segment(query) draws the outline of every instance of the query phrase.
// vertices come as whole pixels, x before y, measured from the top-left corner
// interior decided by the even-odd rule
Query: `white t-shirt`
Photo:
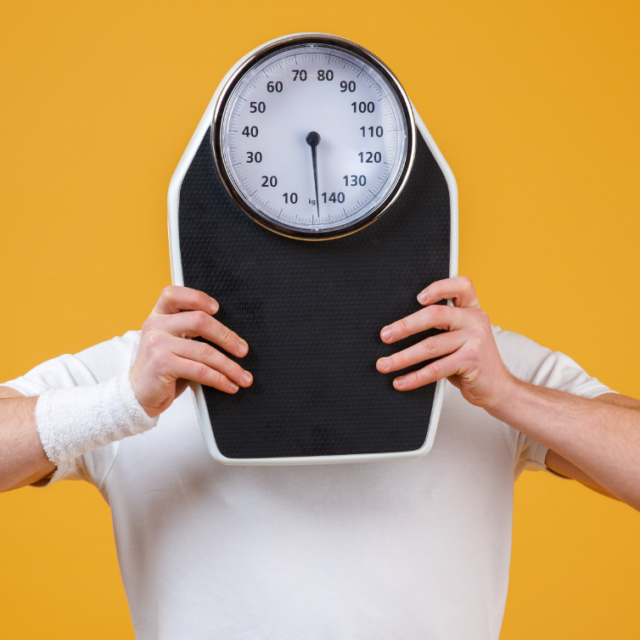
[[[225,466],[214,461],[205,450],[191,391],[185,392],[161,417],[157,428],[88,453],[55,473],[54,479],[81,478],[93,483],[111,506],[119,562],[138,640],[465,640],[498,639],[506,600],[511,546],[513,481],[524,468],[543,469],[547,449],[465,401],[457,389],[448,383],[435,445],[428,455],[415,459],[338,465],[262,467]],[[133,364],[140,334],[132,332],[74,355],[63,355],[6,384],[30,397],[48,389],[95,384],[127,370]],[[495,329],[497,343],[506,366],[520,379],[590,398],[610,391],[565,355],[554,353],[516,334]]]

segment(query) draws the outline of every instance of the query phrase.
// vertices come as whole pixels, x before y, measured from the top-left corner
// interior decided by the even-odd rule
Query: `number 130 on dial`
[[[309,34],[278,41],[277,47],[267,45],[250,56],[240,65],[220,94],[214,113],[212,140],[215,161],[223,183],[241,209],[255,221],[276,233],[298,239],[323,240],[340,237],[362,229],[383,214],[404,186],[414,155],[415,128],[411,106],[400,84],[382,62],[353,43],[331,36]]]

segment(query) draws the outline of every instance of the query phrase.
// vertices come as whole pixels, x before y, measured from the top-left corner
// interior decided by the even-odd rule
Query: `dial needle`
[[[321,140],[320,136],[316,131],[312,131],[306,136],[306,141],[311,147],[313,171],[314,176],[316,200],[318,218],[320,217],[319,204],[318,184],[317,165],[317,160],[316,149]]]

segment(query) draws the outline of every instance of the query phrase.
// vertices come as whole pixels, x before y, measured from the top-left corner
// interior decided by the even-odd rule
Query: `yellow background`
[[[115,0],[107,2],[3,0],[0,15],[0,222],[0,380],[13,378],[47,358],[78,350],[141,325],[162,287],[170,282],[165,201],[169,178],[221,77],[244,53],[268,39],[291,32],[318,30],[345,36],[373,50],[397,73],[456,175],[460,194],[460,273],[471,276],[493,322],[572,356],[590,372],[618,391],[640,397],[638,316],[640,129],[639,3],[588,0],[400,2],[325,0],[321,2],[183,2]],[[502,638],[506,640],[639,638],[640,518],[629,508],[544,474],[527,474],[517,483],[511,587]],[[0,496],[0,634],[3,638],[106,639],[133,637],[117,566],[107,507],[92,486],[63,482],[48,490],[25,489]]]

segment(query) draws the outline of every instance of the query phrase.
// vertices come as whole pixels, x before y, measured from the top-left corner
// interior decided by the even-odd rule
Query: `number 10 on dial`
[[[267,45],[250,56],[242,63],[222,90],[214,111],[212,141],[215,161],[224,185],[241,209],[255,221],[274,232],[297,239],[326,240],[350,234],[365,227],[384,213],[400,192],[409,174],[415,149],[415,128],[411,106],[400,84],[383,63],[367,51],[348,41],[331,36],[310,34],[281,40],[274,46]]]

